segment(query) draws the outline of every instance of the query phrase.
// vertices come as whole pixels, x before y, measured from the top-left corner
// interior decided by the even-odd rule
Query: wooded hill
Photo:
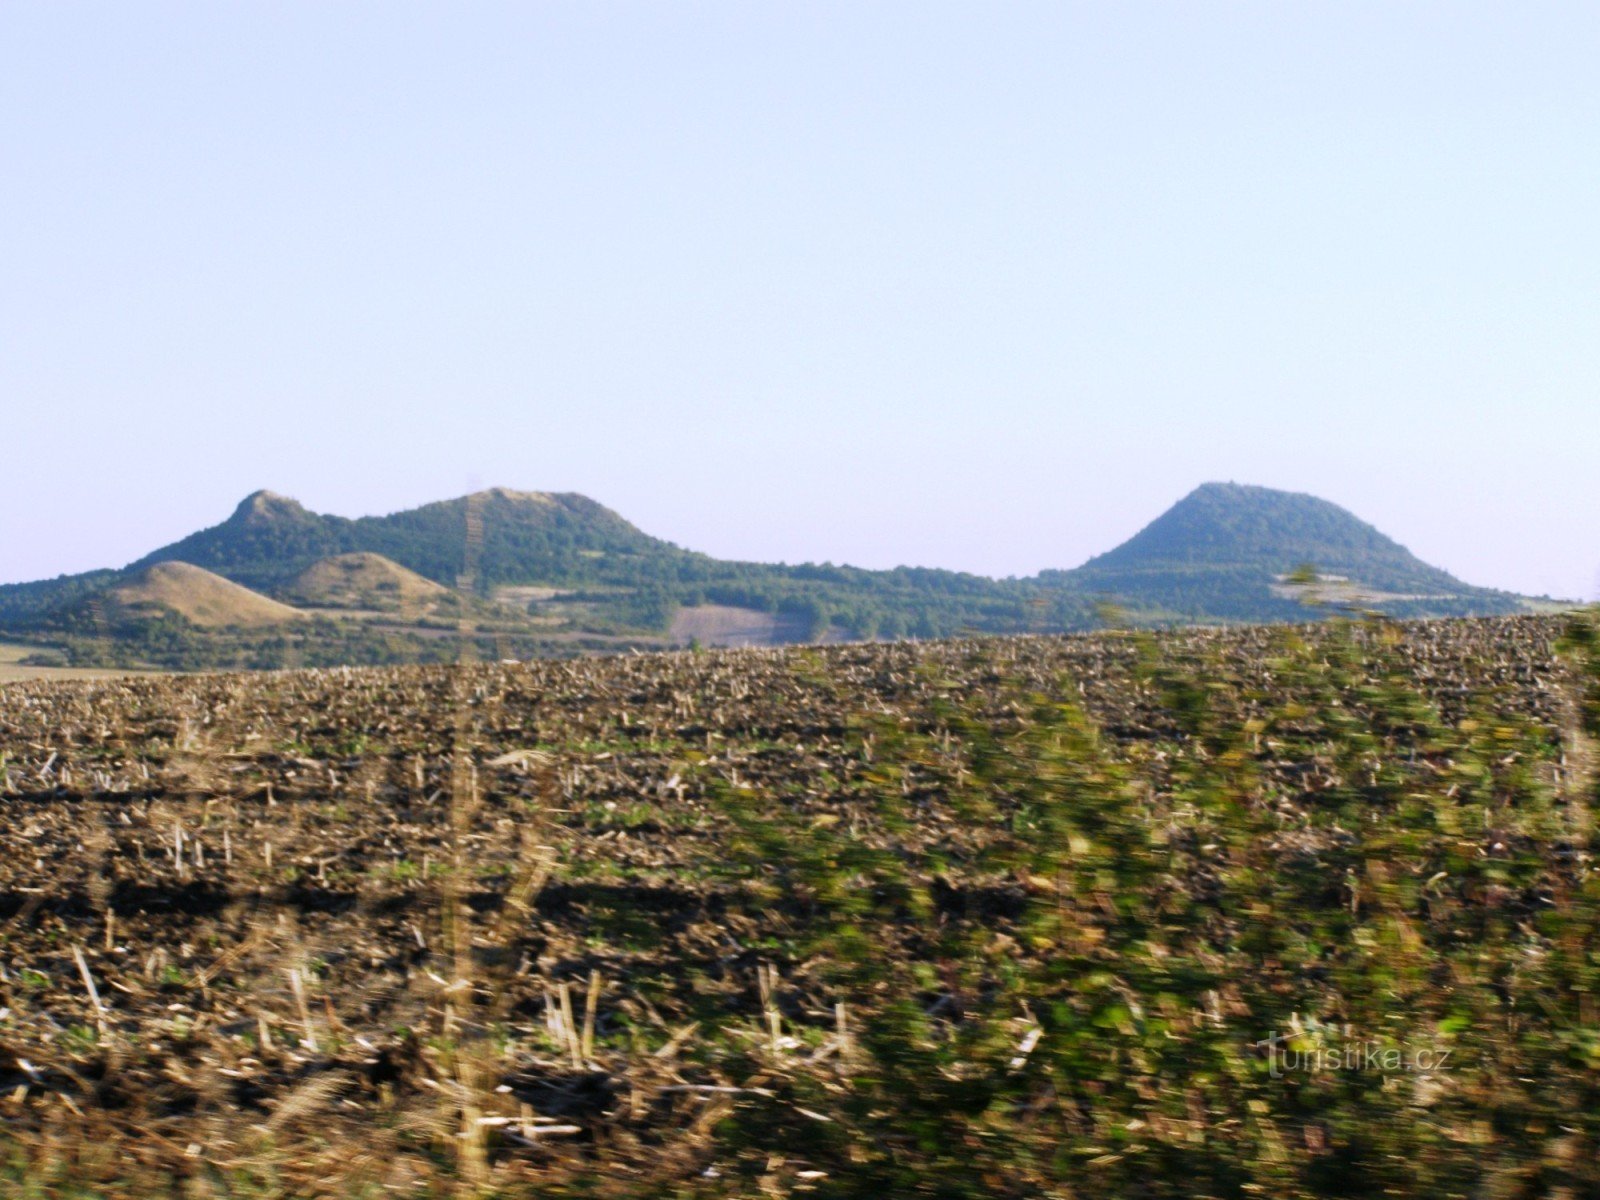
[[[1521,597],[1469,585],[1413,556],[1407,549],[1337,505],[1310,495],[1232,483],[1210,483],[1200,486],[1128,541],[1069,572],[1044,572],[1040,578],[1085,593],[1103,595],[1145,611],[1189,619],[1251,622],[1304,619],[1308,602],[1369,607],[1397,616],[1456,616],[1506,614],[1525,610]]]

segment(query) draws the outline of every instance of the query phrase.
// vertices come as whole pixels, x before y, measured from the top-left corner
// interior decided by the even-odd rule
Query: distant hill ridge
[[[239,612],[236,629],[262,628],[289,618],[217,587],[224,581],[261,593],[255,600],[319,619],[297,626],[301,652],[325,662],[347,655],[443,654],[441,633],[463,615],[494,626],[496,636],[532,654],[671,644],[674,637],[719,637],[737,627],[741,637],[802,640],[1081,630],[1094,627],[1108,599],[1133,623],[1303,621],[1336,606],[1376,608],[1395,616],[1489,615],[1525,610],[1523,597],[1471,586],[1428,564],[1343,508],[1314,496],[1234,483],[1200,485],[1128,541],[1072,570],[1048,570],[1026,579],[995,579],[934,568],[871,570],[827,564],[791,565],[722,561],[649,535],[585,495],[495,488],[382,516],[351,518],[314,513],[295,500],[264,489],[247,496],[224,521],[154,551],[126,568],[0,588],[0,631],[69,640],[82,634],[96,601],[119,603],[117,588],[154,588],[141,611],[163,611],[199,629],[216,628],[214,613]],[[255,646],[245,662],[274,661],[278,648]],[[181,662],[207,661],[203,638]],[[473,597],[462,595],[471,544]]]
[[[226,521],[156,550],[130,565],[133,569],[164,560],[184,561],[214,570],[249,586],[269,590],[281,586],[318,559],[353,552],[373,552],[438,583],[452,587],[466,566],[464,531],[468,504],[478,508],[484,528],[477,569],[485,582],[526,582],[530,580],[592,578],[603,573],[587,565],[584,554],[675,553],[677,548],[646,535],[608,509],[579,494],[522,492],[497,488],[384,516],[349,518],[313,513],[295,500],[262,489],[245,498]]]

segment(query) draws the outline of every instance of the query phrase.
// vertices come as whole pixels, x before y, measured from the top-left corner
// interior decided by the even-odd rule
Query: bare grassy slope
[[[113,616],[137,618],[157,615],[165,609],[202,628],[246,627],[257,628],[300,619],[302,615],[295,609],[196,566],[181,562],[161,562],[149,566],[125,583],[109,590],[104,597]]]
[[[320,559],[300,573],[285,592],[297,602],[313,606],[409,613],[426,613],[455,606],[456,595],[451,590],[408,569],[381,555],[368,552],[355,552]]]

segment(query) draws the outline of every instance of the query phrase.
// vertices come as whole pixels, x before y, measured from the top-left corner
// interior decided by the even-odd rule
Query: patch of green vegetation
[[[1280,648],[1269,693],[1242,683],[1203,649],[1149,657],[1146,675],[1175,724],[1158,745],[1164,783],[1158,792],[1062,691],[1032,694],[1004,725],[977,711],[956,720],[951,742],[888,722],[875,731],[872,805],[853,830],[813,820],[777,790],[724,788],[724,811],[741,832],[726,876],[789,914],[799,957],[826,956],[830,981],[854,1021],[856,1069],[829,1079],[788,1076],[716,1129],[730,1161],[754,1164],[777,1146],[826,1174],[829,1195],[1023,1196],[1052,1190],[1138,1196],[1477,1194],[1486,1186],[1538,1189],[1560,1147],[1563,1188],[1600,1186],[1588,1148],[1600,1146],[1599,1042],[1585,1032],[1600,974],[1600,894],[1569,848],[1600,849],[1594,822],[1555,788],[1549,731],[1490,707],[1452,721],[1423,699],[1380,626],[1352,626],[1333,639]],[[986,921],[952,914],[940,883],[951,859],[965,859],[969,877],[1014,881],[1005,939]],[[938,789],[965,826],[998,833],[977,846],[918,835],[912,783]],[[1600,627],[1591,620],[1568,639],[1585,656],[1587,725],[1600,734]],[[1288,804],[1275,779],[1281,763],[1308,764],[1304,794]],[[1361,1067],[1327,1066],[1353,1050],[1362,1046]],[[827,1120],[795,1122],[795,1110],[825,1113]],[[729,1047],[705,1051],[726,1067]]]

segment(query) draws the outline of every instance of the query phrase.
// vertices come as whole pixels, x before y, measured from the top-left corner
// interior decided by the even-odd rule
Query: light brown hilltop
[[[546,507],[555,507],[558,501],[550,492],[526,491],[497,486],[474,493],[468,499],[480,499],[487,500],[494,499],[531,504]]]
[[[127,582],[112,588],[105,594],[108,605],[121,617],[157,616],[162,609],[170,611],[203,628],[260,627],[296,620],[303,615],[294,609],[197,566],[176,560],[154,563]]]
[[[287,589],[287,594],[298,602],[310,606],[414,614],[454,611],[460,602],[457,593],[408,569],[388,558],[372,552],[354,552],[319,559],[304,570]]]

